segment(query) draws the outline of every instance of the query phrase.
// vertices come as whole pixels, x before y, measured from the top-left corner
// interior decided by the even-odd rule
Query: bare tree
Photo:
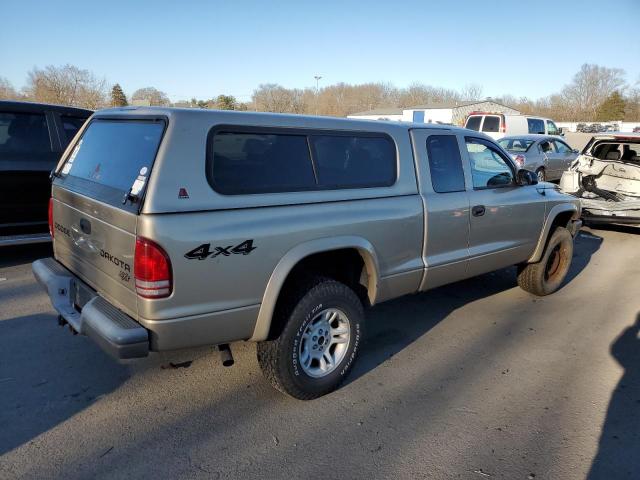
[[[591,64],[583,64],[578,73],[576,73],[571,83],[563,88],[561,94],[573,115],[584,120],[591,120],[595,119],[597,109],[602,103],[613,91],[618,90],[622,91],[625,89],[624,70],[616,68],[609,68]]]
[[[463,87],[460,92],[460,99],[464,101],[471,101],[478,100],[482,99],[483,92],[483,88],[481,85],[474,83],[468,84]]]
[[[24,90],[27,97],[33,101],[75,106],[93,109],[99,108],[107,104],[106,85],[105,79],[99,79],[90,71],[69,64],[59,67],[50,65],[42,69],[35,68],[28,73],[27,85]]]
[[[166,93],[157,89],[154,87],[145,87],[135,91],[131,96],[132,102],[134,105],[136,101],[141,102],[147,102],[151,106],[167,106],[171,103]]]
[[[22,98],[17,91],[7,79],[3,77],[0,77],[0,99],[7,100],[14,100]]]
[[[260,84],[257,89],[253,92],[252,101],[255,107],[259,111],[275,112],[286,113],[304,113],[308,110],[304,103],[305,98],[304,91],[299,89],[287,89],[280,85],[276,84]]]

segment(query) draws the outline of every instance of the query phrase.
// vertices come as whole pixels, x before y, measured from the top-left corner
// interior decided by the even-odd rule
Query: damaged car
[[[583,220],[589,223],[634,224],[640,226],[640,134],[632,133],[622,134],[601,134],[593,136],[581,153],[567,171],[563,173],[559,188],[564,192],[575,196],[581,199]]]

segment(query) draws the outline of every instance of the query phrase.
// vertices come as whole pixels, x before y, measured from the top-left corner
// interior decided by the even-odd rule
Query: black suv
[[[50,241],[48,229],[48,203],[50,195],[50,183],[49,176],[67,145],[93,111],[70,107],[22,102],[0,101],[0,246]]]

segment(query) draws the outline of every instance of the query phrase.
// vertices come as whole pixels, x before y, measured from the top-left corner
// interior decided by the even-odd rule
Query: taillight
[[[134,260],[134,273],[136,292],[141,297],[154,299],[168,297],[172,291],[172,277],[171,264],[168,255],[160,246],[148,239],[137,237],[136,240]]]
[[[513,158],[515,162],[519,168],[523,168],[525,163],[525,157],[522,155],[518,154],[518,155],[513,156]]]
[[[52,238],[54,237],[53,218],[53,199],[54,198],[50,197],[48,208],[48,225],[50,234]]]
[[[502,133],[506,133],[506,120],[503,115],[501,119],[501,123],[500,132]]]

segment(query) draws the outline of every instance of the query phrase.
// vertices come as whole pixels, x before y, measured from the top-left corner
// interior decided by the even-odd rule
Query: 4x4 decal
[[[247,255],[257,248],[253,246],[253,239],[249,239],[235,246],[232,245],[228,246],[214,246],[212,252],[210,243],[203,244],[184,254],[184,257],[188,259],[194,259],[203,260],[208,257],[214,258],[220,255],[227,256],[234,254],[238,254]]]

